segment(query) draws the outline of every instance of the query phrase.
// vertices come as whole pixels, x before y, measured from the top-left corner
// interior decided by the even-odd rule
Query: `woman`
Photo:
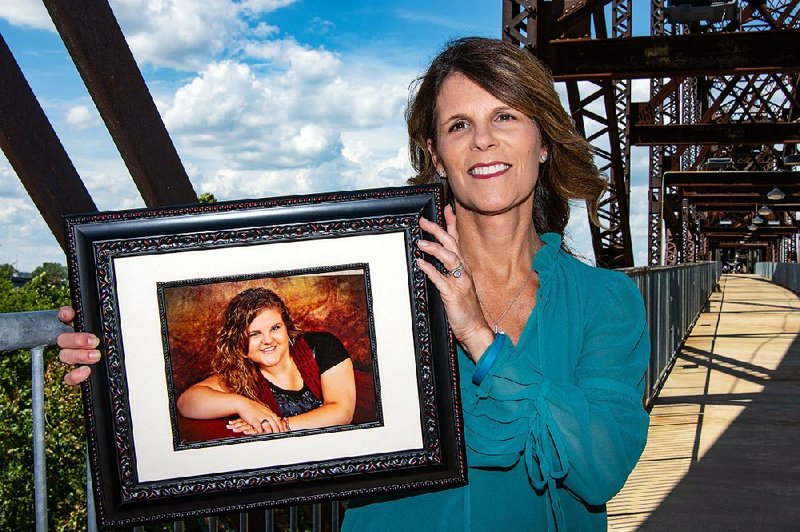
[[[469,485],[435,492],[353,501],[344,521],[345,530],[605,530],[605,503],[620,489],[645,445],[648,417],[642,405],[645,369],[650,352],[644,310],[637,288],[624,274],[589,267],[568,254],[561,241],[569,217],[569,200],[584,200],[593,217],[605,185],[593,163],[591,149],[562,108],[548,71],[526,52],[494,39],[470,38],[455,41],[436,58],[418,84],[407,111],[411,160],[418,174],[414,184],[443,180],[452,194],[452,206],[445,209],[446,230],[426,221],[420,223],[437,241],[419,243],[421,250],[442,262],[448,271],[442,274],[427,261],[418,262],[443,297],[449,322],[459,344],[460,381],[469,472]],[[87,359],[68,352],[61,360],[82,362]]]
[[[419,83],[407,110],[411,160],[419,176],[413,182],[446,181],[453,198],[453,207],[445,210],[447,231],[429,222],[422,225],[437,241],[419,243],[422,250],[442,262],[449,272],[441,273],[425,260],[418,263],[439,290],[459,346],[460,381],[470,484],[460,488],[353,504],[345,517],[345,530],[543,530],[605,530],[605,503],[621,488],[645,445],[648,417],[642,405],[645,370],[650,352],[642,299],[634,283],[622,273],[591,268],[566,253],[561,239],[568,220],[570,199],[584,200],[593,217],[605,185],[593,163],[591,149],[563,110],[548,71],[528,53],[496,40],[470,38],[455,41],[435,59]]]
[[[228,304],[212,361],[213,375],[187,389],[178,399],[177,408],[184,417],[196,419],[210,419],[237,416],[228,426],[232,431],[255,434],[346,424],[352,421],[355,405],[355,386],[352,362],[343,346],[333,335],[323,332],[302,334],[294,325],[286,305],[274,292],[264,288],[250,288],[236,295]]]

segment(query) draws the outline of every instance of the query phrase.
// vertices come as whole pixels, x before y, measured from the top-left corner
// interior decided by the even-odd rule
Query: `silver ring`
[[[451,273],[454,278],[459,278],[463,275],[464,266],[463,262],[460,262],[458,266],[454,269],[453,269]]]

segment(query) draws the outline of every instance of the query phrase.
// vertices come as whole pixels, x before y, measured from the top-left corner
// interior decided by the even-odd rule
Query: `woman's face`
[[[539,170],[539,158],[546,154],[537,124],[521,112],[505,104],[460,73],[452,73],[443,81],[437,101],[437,122],[438,146],[429,141],[429,149],[438,170],[445,173],[457,203],[465,208],[487,214],[496,214],[505,212],[531,199]]]
[[[258,314],[249,325],[245,331],[248,339],[248,348],[247,357],[261,368],[275,367],[289,360],[289,337],[287,329],[279,311],[275,309],[265,309]]]

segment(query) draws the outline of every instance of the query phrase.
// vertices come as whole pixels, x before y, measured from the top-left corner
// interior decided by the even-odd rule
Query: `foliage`
[[[44,381],[45,395],[47,473],[49,530],[77,530],[85,528],[85,476],[84,433],[79,390],[69,388],[62,383],[64,369],[58,361],[56,348],[50,348],[45,351],[46,372]],[[3,459],[0,463],[0,530],[32,530],[34,522],[31,391],[31,352],[24,350],[0,353],[0,455]],[[6,277],[0,277],[0,312],[17,312],[58,308],[69,301],[65,267],[55,264],[45,264],[35,270],[36,276],[22,288],[14,288]]]
[[[218,202],[213,193],[210,193],[206,192],[208,193],[203,193],[198,196],[198,202],[202,204],[207,204],[214,203]]]
[[[44,275],[44,281],[46,284],[60,287],[65,286],[68,280],[68,271],[66,266],[56,263],[44,263],[32,271],[32,276],[35,278],[41,275]]]
[[[0,264],[0,278],[7,279],[14,275],[16,275],[18,272],[14,266],[5,262],[4,264]]]

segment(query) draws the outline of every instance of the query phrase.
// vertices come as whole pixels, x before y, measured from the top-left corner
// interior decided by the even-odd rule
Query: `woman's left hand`
[[[417,259],[418,265],[438,289],[445,307],[450,326],[456,338],[476,362],[494,339],[494,335],[485,318],[476,292],[472,276],[460,253],[456,223],[456,216],[451,207],[447,206],[443,211],[447,225],[447,230],[426,219],[421,218],[420,227],[435,237],[437,242],[421,240],[417,243],[421,250],[437,258],[447,269],[447,274],[442,274],[430,263],[422,259]]]
[[[235,433],[241,433],[247,435],[261,434],[263,432],[252,426],[241,418],[236,418],[227,422],[226,427],[227,428]],[[280,432],[288,431],[288,425],[283,417],[279,420],[281,424],[280,428]]]

